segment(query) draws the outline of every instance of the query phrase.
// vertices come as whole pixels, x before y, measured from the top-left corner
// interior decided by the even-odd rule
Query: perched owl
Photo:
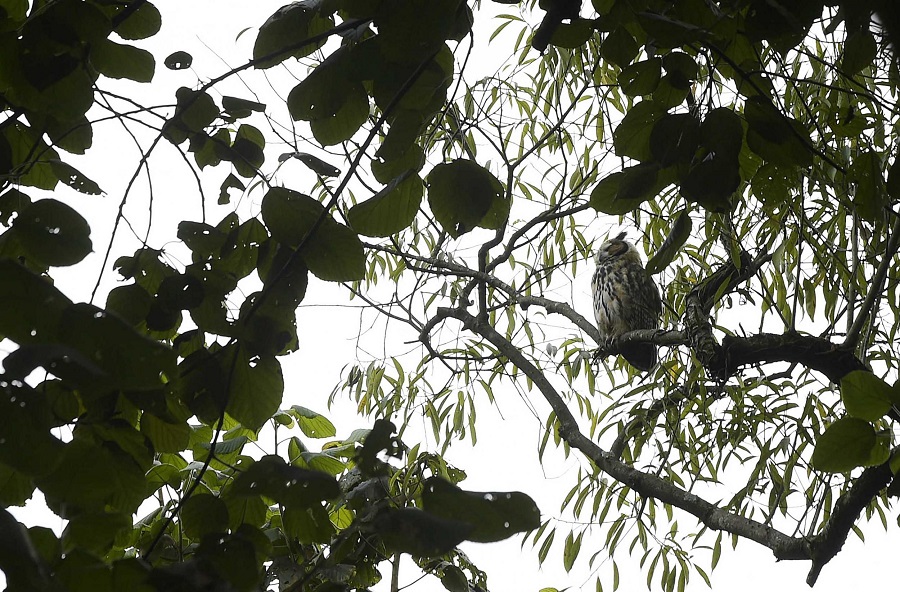
[[[633,330],[658,328],[662,307],[658,288],[643,266],[641,258],[633,244],[624,240],[625,232],[602,244],[596,255],[597,267],[592,280],[593,305],[598,329],[602,339],[611,339]],[[645,371],[649,370],[655,365],[657,358],[656,346],[652,344],[633,344],[621,347],[621,355],[635,368]]]

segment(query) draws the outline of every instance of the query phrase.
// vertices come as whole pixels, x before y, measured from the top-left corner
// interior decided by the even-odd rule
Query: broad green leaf
[[[0,413],[4,420],[0,424],[0,462],[17,471],[29,476],[43,475],[53,470],[58,462],[64,446],[62,442],[49,432],[52,425],[49,406],[46,399],[40,393],[25,386],[18,387],[4,381],[4,386],[0,388]]]
[[[731,198],[740,184],[739,165],[736,158],[731,160],[726,156],[714,156],[703,161],[691,168],[681,185],[681,194],[689,201],[697,203],[707,210],[715,212],[729,212],[732,206]]]
[[[368,96],[363,86],[358,83],[347,87],[344,99],[338,110],[332,115],[327,115],[310,121],[310,128],[317,141],[324,146],[336,145],[352,138],[369,117],[370,107]]]
[[[10,188],[0,196],[0,224],[9,226],[13,215],[18,215],[28,207],[32,202],[29,196],[14,188]]]
[[[844,44],[840,67],[842,74],[848,76],[852,76],[858,73],[868,66],[872,65],[878,53],[878,47],[875,38],[867,28],[856,31],[848,36]]]
[[[164,65],[171,70],[181,70],[189,68],[193,61],[193,57],[188,53],[184,51],[176,51],[167,56],[164,61]],[[224,100],[223,102],[223,108],[224,106]]]
[[[348,468],[346,463],[326,453],[301,452],[299,457],[303,464],[310,469],[327,473],[336,476],[340,475]]]
[[[244,446],[251,440],[245,435],[239,435],[221,441],[216,443],[215,448],[215,454],[220,456],[223,455],[233,455],[243,450]],[[197,448],[207,451],[213,449],[212,443],[208,442],[201,442],[195,446],[195,452]]]
[[[5,306],[0,307],[0,334],[19,344],[53,342],[59,340],[59,323],[65,310],[72,305],[71,301],[48,281],[10,260],[0,260],[0,301],[4,302]]]
[[[59,154],[44,141],[42,137],[31,128],[18,123],[4,127],[0,132],[5,138],[10,149],[11,173],[15,175],[19,185],[35,187],[40,189],[53,190],[56,186],[59,180],[52,168],[49,160],[59,160]],[[35,160],[35,154],[42,154],[41,158]]]
[[[282,400],[284,385],[280,363],[274,357],[266,356],[251,357],[241,348],[234,345],[230,345],[222,350],[223,368],[227,370],[228,398],[226,412],[244,426],[254,431],[258,430],[277,411]]]
[[[549,43],[557,47],[574,49],[583,46],[593,36],[594,28],[592,21],[587,19],[579,18],[572,19],[570,23],[561,23],[552,34]]]
[[[325,508],[320,505],[313,505],[308,507],[292,507],[285,509],[282,515],[282,519],[285,535],[291,539],[305,545],[316,543],[323,544],[328,543],[336,531]]]
[[[150,440],[156,452],[165,452],[176,453],[188,448],[192,428],[185,422],[174,423],[160,418],[149,412],[144,412],[141,417],[140,430]]]
[[[822,471],[836,473],[847,472],[855,468],[868,465],[876,445],[876,434],[872,425],[864,420],[852,417],[845,417],[833,422],[817,440],[811,460],[812,467]]]
[[[178,224],[177,233],[177,237],[184,242],[187,247],[191,250],[195,257],[195,261],[199,259],[202,261],[212,257],[219,252],[226,239],[226,235],[223,231],[208,224],[189,221],[183,221]]]
[[[895,156],[894,160],[889,169],[886,184],[886,190],[888,194],[893,201],[900,201],[900,159]],[[0,196],[0,203],[2,203],[3,196]],[[0,211],[2,211],[2,207],[0,207]]]
[[[92,147],[93,139],[93,127],[86,117],[80,117],[73,121],[61,122],[49,120],[45,123],[47,136],[51,139],[54,146],[61,149],[74,154],[85,154],[88,148]]]
[[[36,477],[35,482],[44,494],[51,509],[66,512],[63,508],[103,511],[107,508],[114,511],[134,512],[144,499],[147,489],[147,483],[143,472],[131,456],[112,447],[102,446],[77,438],[65,445],[56,465],[50,473]]]
[[[130,513],[97,511],[77,515],[70,519],[61,537],[64,551],[74,549],[85,550],[95,554],[102,555],[110,551],[117,537],[131,529],[132,523]]]
[[[218,201],[217,200],[218,205],[224,205],[230,203],[230,196],[228,193],[228,189],[237,189],[242,192],[246,189],[245,185],[237,176],[230,172],[229,174],[220,186],[220,191]]]
[[[646,11],[638,14],[637,22],[653,41],[655,47],[666,49],[679,47],[696,43],[704,39],[708,33],[703,29],[693,24],[655,12]]]
[[[373,527],[388,547],[394,551],[408,553],[414,557],[436,557],[447,553],[463,541],[472,530],[472,525],[450,517],[444,517],[413,508],[388,508],[379,512],[373,523]]]
[[[267,503],[263,501],[260,495],[245,495],[233,493],[234,487],[230,487],[225,490],[223,497],[229,512],[229,528],[235,530],[243,524],[247,524],[259,527],[266,523],[267,519],[268,507]]]
[[[25,20],[28,12],[29,6],[28,0],[1,0],[0,5],[5,13],[5,18],[6,18],[15,23],[20,23]]]
[[[303,259],[309,270],[321,279],[328,281],[350,281],[364,278],[365,258],[361,242],[356,234],[345,226],[334,221],[319,202],[305,195],[283,188],[272,188],[262,200],[262,217],[273,237],[281,243],[293,247],[301,246]],[[319,225],[314,234],[310,233],[321,218]]]
[[[302,432],[308,437],[317,438],[333,437],[336,433],[335,427],[328,418],[314,411],[298,405],[294,405],[289,409],[290,414],[295,417]]]
[[[260,245],[269,237],[262,223],[256,218],[250,218],[237,228],[230,231],[220,249],[219,256],[215,263],[218,268],[238,278],[246,277],[256,268],[259,258]]]
[[[695,59],[689,55],[683,52],[673,51],[665,54],[662,59],[662,63],[672,82],[676,87],[685,88],[689,86],[690,82],[697,79],[699,72],[699,67]]]
[[[633,106],[626,114],[613,133],[614,146],[616,155],[629,157],[642,162],[650,160],[652,156],[650,145],[650,138],[654,125],[665,113],[665,109],[660,105],[652,101],[645,100]]]
[[[5,575],[7,590],[46,590],[53,589],[50,580],[50,571],[29,538],[28,531],[23,524],[19,523],[5,508],[0,508],[0,569]]]
[[[204,538],[196,550],[196,555],[204,566],[213,573],[216,581],[224,582],[228,589],[246,592],[257,590],[262,587],[260,566],[257,557],[257,548],[253,541],[242,535],[242,531],[248,527],[243,525],[237,532],[222,536],[209,536]]]
[[[337,481],[331,476],[323,472],[306,470],[287,464],[278,456],[265,456],[237,476],[231,491],[233,495],[244,496],[253,496],[264,495],[286,506],[301,509],[318,505],[323,501],[334,499],[340,492]]]
[[[624,68],[618,77],[618,81],[624,94],[633,97],[648,95],[652,93],[656,88],[660,80],[661,74],[661,60],[658,58],[651,58],[630,65]]]
[[[327,38],[322,34],[334,27],[334,21],[332,17],[320,14],[311,4],[294,3],[283,6],[273,13],[261,27],[253,49],[253,59],[257,61],[256,68],[269,68],[280,63],[290,57],[300,58],[309,55],[324,44]],[[312,39],[317,39],[313,44],[306,41]]]
[[[119,286],[110,291],[106,303],[106,310],[116,314],[133,327],[137,327],[144,323],[153,302],[153,298],[144,288],[137,284],[128,284],[130,285]]]
[[[127,390],[155,390],[164,385],[167,378],[175,376],[176,366],[175,352],[162,343],[139,334],[130,326],[119,318],[89,304],[76,304],[64,310],[59,325],[59,340],[63,343],[74,347],[105,372],[102,382],[111,387]]]
[[[772,211],[783,206],[789,202],[796,188],[793,176],[784,168],[768,163],[758,169],[751,180],[750,185],[754,196],[761,201],[766,211]]]
[[[465,34],[469,24],[465,21],[468,15],[456,0],[408,0],[391,6],[389,10],[380,9],[377,14],[379,36],[384,54],[388,60],[395,62],[414,62],[436,50],[451,36]]]
[[[436,477],[426,480],[422,494],[423,508],[426,512],[443,518],[463,521],[471,525],[472,530],[465,535],[465,539],[476,542],[492,542],[506,539],[517,533],[535,529],[540,526],[540,512],[532,499],[522,492],[472,492],[464,491],[444,480]]]
[[[90,55],[92,63],[99,73],[110,78],[117,79],[125,78],[139,82],[150,82],[153,78],[155,71],[155,60],[151,52],[129,45],[121,44],[108,40],[104,40],[92,46]]]
[[[712,153],[729,158],[737,158],[743,144],[743,128],[740,117],[732,110],[724,107],[714,109],[707,113],[700,126],[701,143]]]
[[[279,158],[280,161],[287,158],[294,158],[298,160],[315,173],[324,177],[336,177],[340,175],[340,169],[311,154],[299,152],[292,152]]]
[[[20,244],[39,261],[52,266],[68,266],[78,263],[91,252],[90,227],[85,219],[73,208],[54,199],[44,199],[35,202],[25,208],[16,219],[13,224]]]
[[[311,121],[335,116],[352,94],[359,94],[360,82],[348,79],[348,63],[350,59],[349,51],[343,48],[333,53],[288,93],[287,104],[290,115],[295,120]]]
[[[220,113],[218,108],[210,95],[203,91],[195,91],[185,87],[180,87],[176,92],[177,103],[175,113],[172,119],[165,124],[164,131],[167,138],[175,144],[179,144],[189,137],[193,133],[200,132],[213,123]]]
[[[443,574],[441,577],[441,583],[445,589],[451,592],[469,592],[470,588],[469,583],[463,571],[459,568],[453,565],[448,565],[443,568]]]
[[[35,489],[35,485],[30,477],[23,473],[14,469],[5,463],[0,462],[0,506],[4,507],[17,506],[24,506],[27,501],[31,498]]]
[[[252,112],[265,112],[266,105],[258,102],[231,96],[222,96],[222,109],[233,115],[246,113],[248,115]]]
[[[380,158],[372,160],[372,173],[378,182],[386,184],[399,177],[408,171],[419,172],[425,164],[425,154],[422,150],[422,147],[417,144],[413,144],[405,153],[393,159],[384,159]]]
[[[173,464],[156,464],[148,471],[146,475],[148,486],[148,495],[154,494],[157,490],[166,485],[173,488],[180,488],[182,481],[182,477],[180,472]]]
[[[626,167],[623,171],[611,174],[599,182],[592,191],[590,201],[590,206],[601,212],[612,215],[620,215],[633,211],[642,203],[655,197],[666,181],[659,176],[659,166],[655,164],[641,164],[630,167]]]
[[[853,417],[873,422],[879,420],[890,410],[892,403],[892,387],[869,371],[858,370],[845,375],[840,381],[841,396],[848,413]]]
[[[103,192],[97,183],[88,178],[82,173],[67,163],[59,160],[49,160],[52,169],[60,181],[79,192],[90,195],[99,195]]]
[[[799,122],[780,113],[767,98],[757,96],[747,99],[744,110],[744,115],[748,124],[747,143],[751,150],[764,159],[778,165],[807,167],[812,165],[812,142],[807,131]]]
[[[412,150],[426,121],[430,119],[430,115],[417,111],[399,110],[390,122],[389,130],[376,153],[375,157],[389,161],[398,160],[402,158]]]
[[[348,211],[348,218],[353,229],[361,234],[369,236],[389,236],[404,229],[410,225],[418,212],[424,191],[423,181],[412,170],[392,181],[381,191],[369,199],[354,206]]]
[[[651,96],[654,102],[666,109],[671,109],[682,105],[689,96],[691,89],[690,83],[683,80],[680,76],[667,73],[661,77],[659,83]]]
[[[250,295],[242,306],[236,333],[243,347],[253,354],[265,356],[279,356],[297,349],[296,305],[299,303],[294,295],[281,293],[277,290],[270,290],[264,293],[255,293]],[[254,305],[262,299],[260,307]]]
[[[654,124],[650,136],[650,150],[654,160],[663,167],[675,165],[688,165],[694,157],[698,147],[700,136],[699,130],[700,126],[696,118],[689,114],[666,114]]]
[[[473,161],[462,159],[458,159],[450,163],[439,164],[429,173],[426,180],[428,188],[428,201],[434,216],[445,230],[452,236],[457,237],[470,231],[481,223],[497,201],[503,199],[503,187],[493,174]]]
[[[239,175],[248,178],[256,176],[265,159],[264,150],[266,144],[265,139],[261,132],[253,126],[243,123],[239,128],[227,158],[231,161]]]
[[[55,343],[41,343],[39,344],[23,344],[16,350],[7,355],[3,361],[3,366],[9,379],[23,380],[37,368],[42,367],[50,374],[65,381],[69,387],[79,389],[88,389],[106,380],[105,372],[80,352],[72,347]]]
[[[131,13],[124,20],[120,20],[117,14],[112,18],[115,25],[114,31],[125,40],[136,40],[148,38],[156,34],[161,29],[161,16],[159,11],[151,2],[142,2],[135,10],[127,12]],[[117,12],[127,10],[127,5],[112,4]]]
[[[601,57],[611,63],[622,68],[626,67],[637,55],[640,48],[632,35],[623,27],[618,27],[610,33],[609,33],[601,45],[600,52]]]
[[[182,506],[180,514],[180,523],[186,535],[196,541],[200,539],[207,534],[214,533],[225,533],[228,529],[229,514],[227,506],[218,496],[203,494],[194,494]]]

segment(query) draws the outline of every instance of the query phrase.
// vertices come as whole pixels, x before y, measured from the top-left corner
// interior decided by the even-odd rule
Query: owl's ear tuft
[[[615,239],[616,240],[620,240],[620,241],[625,239],[627,235],[627,233],[626,231],[622,231]]]
[[[616,241],[611,244],[607,250],[607,251],[610,256],[614,256],[621,255],[627,252],[630,244],[620,239],[616,239]]]

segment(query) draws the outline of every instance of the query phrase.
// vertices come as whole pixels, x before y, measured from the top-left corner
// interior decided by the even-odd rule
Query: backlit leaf
[[[435,217],[449,234],[456,237],[468,232],[479,225],[497,201],[503,199],[503,187],[493,174],[473,161],[462,159],[458,159],[452,162],[437,165],[427,176],[428,200]]]
[[[864,420],[852,417],[845,417],[833,422],[817,440],[811,460],[813,467],[819,470],[836,473],[849,471],[857,467],[864,466],[868,463],[876,446],[876,434],[872,425]]]
[[[439,517],[461,521],[471,525],[472,530],[465,535],[466,540],[478,542],[492,542],[506,539],[517,533],[534,529],[540,526],[540,512],[532,499],[522,492],[471,492],[465,491],[440,478],[430,478],[425,482],[422,497],[424,510]]]
[[[85,219],[73,208],[55,199],[45,199],[34,202],[23,210],[12,224],[23,247],[44,264],[54,266],[68,266],[78,263],[91,252],[90,227]]]

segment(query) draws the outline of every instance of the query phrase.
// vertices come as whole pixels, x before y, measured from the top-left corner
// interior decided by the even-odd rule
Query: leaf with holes
[[[92,243],[90,239],[90,227],[86,220],[73,208],[54,199],[43,199],[35,202],[25,208],[15,220],[13,224],[17,237],[22,246],[38,260],[50,266],[71,266],[83,260],[92,250]]]
[[[284,384],[280,363],[272,356],[251,356],[242,348],[235,344],[224,347],[221,354],[223,367],[229,369],[227,413],[250,430],[256,431],[266,423],[278,409],[282,399]]]
[[[506,539],[517,533],[532,530],[540,526],[540,512],[533,500],[522,492],[473,492],[465,491],[440,478],[432,477],[425,482],[422,494],[423,509],[427,512],[443,518],[464,521],[472,526],[472,531],[465,536],[466,540],[477,542],[493,542]]]

